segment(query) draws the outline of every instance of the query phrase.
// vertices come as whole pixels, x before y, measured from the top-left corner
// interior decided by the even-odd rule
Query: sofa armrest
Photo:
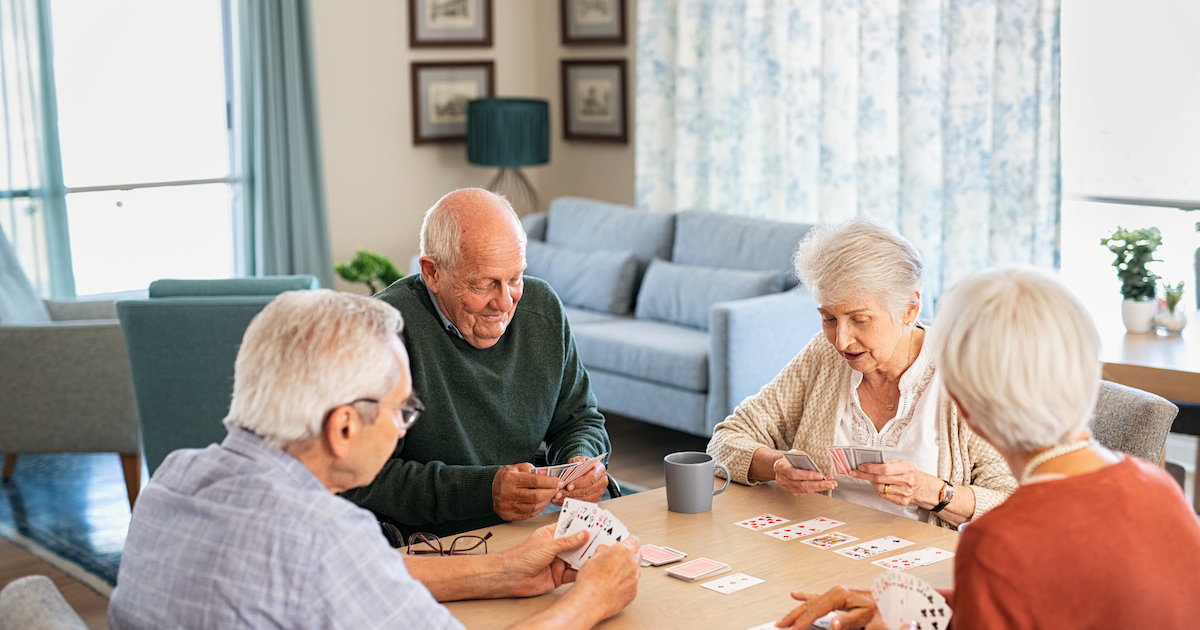
[[[122,331],[118,319],[26,325],[0,325],[0,375],[0,398],[6,412],[0,418],[0,447],[13,452],[138,452],[137,416],[134,402],[131,374]]]
[[[709,396],[707,414],[707,428],[710,433],[715,425],[723,420],[746,398],[755,394],[775,377],[822,328],[815,298],[801,286],[784,292],[736,301],[716,303],[710,309]]]
[[[46,306],[54,322],[90,320],[100,320],[117,319],[115,301],[111,300],[83,301],[67,301],[45,300]]]

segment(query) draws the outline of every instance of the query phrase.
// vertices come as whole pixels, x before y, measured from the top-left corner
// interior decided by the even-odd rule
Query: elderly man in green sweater
[[[371,485],[344,493],[345,497],[398,525],[406,536],[418,531],[446,535],[532,517],[569,497],[595,502],[607,487],[606,469],[601,465],[563,489],[557,488],[557,478],[534,474],[530,462],[544,440],[549,464],[583,461],[610,451],[609,439],[560,302],[548,283],[524,276],[526,236],[510,204],[504,198],[482,189],[462,189],[446,195],[426,213],[421,233],[421,274],[403,278],[376,295],[402,312],[405,321],[404,340],[412,359],[415,391],[428,405],[421,424],[400,441],[393,455]]]

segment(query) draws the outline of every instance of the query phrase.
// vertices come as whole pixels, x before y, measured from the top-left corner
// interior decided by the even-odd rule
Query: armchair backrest
[[[151,475],[169,452],[181,448],[203,447],[223,439],[226,433],[222,422],[229,409],[233,385],[234,364],[241,339],[252,318],[282,291],[319,288],[319,280],[313,275],[216,280],[161,280],[151,284],[149,299],[118,301],[117,308],[131,365],[144,460]]]
[[[1157,465],[1162,458],[1167,435],[1179,409],[1170,401],[1145,391],[1102,380],[1092,423],[1092,431],[1096,440],[1107,447],[1141,458]]]

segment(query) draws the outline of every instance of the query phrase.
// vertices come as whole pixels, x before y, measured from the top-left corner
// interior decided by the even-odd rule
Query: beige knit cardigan
[[[734,482],[751,485],[747,475],[753,453],[761,447],[783,450],[795,449],[807,452],[821,470],[832,472],[832,464],[826,446],[832,444],[837,423],[848,403],[852,369],[822,333],[815,335],[808,345],[769,383],[757,394],[744,400],[726,420],[716,425],[707,452],[728,467]],[[1006,463],[996,450],[976,435],[959,419],[956,407],[948,397],[939,391],[938,433],[939,439],[938,476],[956,485],[970,485],[975,493],[976,507],[973,517],[977,517],[999,504],[1016,489],[1017,483]],[[930,513],[929,522],[949,528],[953,526]]]

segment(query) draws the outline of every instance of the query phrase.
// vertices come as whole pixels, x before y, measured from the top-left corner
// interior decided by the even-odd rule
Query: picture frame
[[[628,143],[628,103],[625,59],[583,59],[573,60],[563,59],[561,63],[564,138],[568,140],[587,140],[623,143]]]
[[[561,0],[561,33],[563,45],[626,45],[626,31],[625,0]]]
[[[434,47],[492,47],[493,0],[409,0],[409,43],[411,48]]]
[[[416,62],[411,63],[413,144],[464,141],[466,132],[466,113],[468,100],[494,96],[494,62],[488,61]]]

